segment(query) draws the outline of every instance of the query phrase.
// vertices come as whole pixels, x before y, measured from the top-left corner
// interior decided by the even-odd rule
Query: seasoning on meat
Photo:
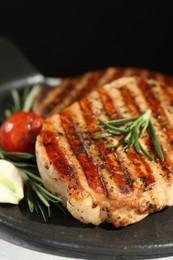
[[[166,84],[153,80],[131,77],[124,77],[107,84],[60,112],[46,119],[41,134],[38,136],[36,144],[36,152],[38,167],[45,187],[54,194],[58,194],[62,199],[64,205],[74,217],[84,223],[91,223],[95,225],[99,225],[104,222],[108,222],[117,227],[122,227],[140,221],[153,212],[159,211],[165,207],[173,205],[173,132],[173,123],[172,119],[173,111],[172,103],[173,97],[173,88]],[[102,125],[97,124],[99,119],[104,121],[125,118],[136,117],[148,110],[146,109],[151,109],[151,119],[164,156],[164,161],[151,161],[144,155],[136,152],[132,147],[126,152],[121,145],[115,150],[107,147],[117,144],[116,137],[106,137],[95,140],[94,137],[104,130]],[[152,154],[155,153],[149,134],[145,133],[140,139],[140,142],[144,148]]]
[[[138,68],[124,68],[110,67],[103,70],[98,71],[88,72],[80,76],[68,78],[66,78],[59,84],[55,87],[43,87],[42,89],[35,99],[33,107],[33,110],[44,117],[46,117],[55,113],[59,112],[76,101],[86,96],[92,91],[97,89],[105,84],[110,82],[121,77],[132,76],[136,76],[151,79],[155,79],[161,82],[165,82],[169,85],[173,85],[173,78],[164,75],[160,73]]]

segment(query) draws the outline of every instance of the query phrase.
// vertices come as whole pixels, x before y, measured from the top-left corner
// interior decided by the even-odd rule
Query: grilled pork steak
[[[153,72],[147,70],[136,68],[116,68],[112,67],[104,70],[85,73],[85,74],[78,77],[67,78],[62,81],[61,84],[55,87],[44,87],[36,98],[33,106],[33,110],[37,113],[43,115],[41,116],[46,117],[55,113],[59,112],[74,102],[84,97],[92,91],[99,88],[101,86],[114,80],[124,76],[140,76],[140,77],[156,79],[160,81],[163,81],[172,85],[173,81],[172,77],[165,76],[159,73]]]
[[[173,112],[173,88],[165,84],[153,80],[149,80],[131,77],[124,77],[106,85],[91,93],[88,96],[73,104],[61,112],[54,115],[46,119],[41,134],[38,136],[36,144],[36,154],[38,166],[44,185],[48,190],[62,198],[63,203],[74,217],[84,223],[91,223],[95,225],[99,225],[103,222],[109,222],[118,227],[126,226],[141,220],[149,214],[160,210],[167,206],[173,206],[173,122],[172,118]],[[164,156],[164,162],[159,161],[157,162],[149,160],[145,155],[138,153],[132,148],[126,153],[121,146],[116,151],[106,147],[111,144],[116,144],[119,137],[111,137],[94,140],[93,136],[105,130],[97,124],[98,119],[107,120],[137,116],[146,111],[148,109],[152,109],[152,114],[151,119],[155,128]],[[145,149],[154,153],[150,138],[147,133],[139,140]]]

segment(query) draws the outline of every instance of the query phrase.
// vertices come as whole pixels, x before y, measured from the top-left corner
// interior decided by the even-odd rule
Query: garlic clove
[[[24,198],[24,189],[23,180],[20,174],[20,170],[17,168],[10,162],[6,160],[0,159],[0,203],[5,203],[18,204],[20,200]]]

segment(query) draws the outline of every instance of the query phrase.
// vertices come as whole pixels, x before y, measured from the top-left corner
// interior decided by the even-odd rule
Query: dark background
[[[88,70],[100,69],[109,66],[133,66],[142,67],[173,75],[173,10],[171,5],[171,1],[126,1],[122,0],[108,1],[71,1],[33,1],[7,1],[0,1],[0,36],[4,36],[13,41],[25,55],[44,75],[53,77],[77,75]]]

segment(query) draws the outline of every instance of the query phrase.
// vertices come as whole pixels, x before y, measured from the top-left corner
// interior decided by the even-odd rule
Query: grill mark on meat
[[[172,85],[167,85],[163,83],[162,82],[161,87],[163,92],[167,94],[167,97],[171,105],[172,107],[173,105],[173,89]]]
[[[57,187],[64,182],[65,190],[60,190],[65,201],[67,194],[67,201],[74,206],[68,208],[72,215],[85,223],[90,223],[99,224],[104,220],[112,223],[118,227],[134,223],[146,217],[149,213],[157,211],[166,206],[170,206],[173,204],[172,193],[171,195],[173,174],[171,174],[167,177],[169,171],[172,173],[170,167],[171,163],[167,163],[167,157],[163,165],[159,160],[158,163],[148,160],[145,156],[138,154],[139,158],[134,161],[133,152],[133,148],[126,154],[120,146],[113,155],[118,158],[122,166],[128,168],[126,173],[130,175],[129,183],[134,180],[131,184],[133,188],[133,192],[127,193],[126,186],[120,184],[118,188],[120,192],[115,194],[116,199],[112,199],[109,188],[111,184],[106,182],[106,175],[108,175],[108,171],[104,169],[98,169],[101,171],[96,174],[103,174],[99,178],[103,187],[105,185],[109,192],[109,197],[106,196],[105,190],[101,193],[96,192],[89,187],[87,177],[84,172],[77,157],[72,149],[70,141],[67,137],[62,122],[61,116],[57,114],[47,120],[47,125],[44,124],[42,133],[48,131],[53,132],[54,136],[58,138],[58,145],[65,158],[64,161],[59,169],[55,168],[50,159],[45,153],[45,145],[42,146],[43,139],[42,134],[38,137],[37,146],[38,163],[44,182],[47,178],[47,188],[53,188],[49,180],[55,178],[57,173]],[[113,151],[108,152],[104,157],[96,151],[100,148],[96,142],[91,139],[91,136],[99,131],[100,126],[94,125],[97,117],[103,120],[108,118],[113,119],[120,117],[126,118],[139,114],[138,111],[143,112],[149,107],[148,101],[141,90],[138,85],[139,80],[134,78],[124,78],[103,87],[103,91],[95,92],[91,93],[87,99],[86,105],[87,109],[89,104],[88,114],[82,113],[79,102],[74,104],[64,111],[64,120],[67,119],[67,130],[70,136],[70,131],[71,127],[66,116],[66,111],[70,112],[70,114],[75,124],[75,134],[85,143],[81,145],[86,149],[86,153],[96,166],[102,167],[107,158],[112,155]],[[173,156],[172,148],[169,144],[165,134],[157,118],[153,117],[152,121],[156,130],[161,145],[166,147],[168,155],[172,162]],[[144,164],[141,164],[141,158],[147,163],[153,174],[155,182],[148,185],[146,176],[142,176],[140,171],[135,170],[136,164],[140,170],[145,172]],[[147,134],[139,140],[148,151],[151,145]],[[107,212],[104,218],[100,220],[100,215],[97,215],[93,223],[93,208],[100,214],[99,207]],[[116,138],[110,138],[109,142],[107,137],[100,142],[105,142],[104,150],[107,144],[116,144]],[[104,107],[110,98],[112,109],[109,103],[109,109],[111,108],[113,113],[109,115]],[[61,169],[64,163],[66,166],[66,175],[62,178],[63,175]],[[130,93],[130,105],[124,103],[128,100],[128,93],[125,89],[126,87]],[[83,209],[79,212],[83,202],[86,214],[82,215]],[[88,118],[90,121],[87,129],[85,122]],[[50,138],[46,143],[47,147],[51,146]],[[45,168],[45,163],[50,164],[50,169]],[[163,102],[162,106],[165,112],[165,103]],[[55,186],[52,192],[57,191]],[[77,165],[81,167],[78,172]],[[89,111],[92,112],[89,118]],[[148,81],[149,84],[154,81]],[[166,99],[165,95],[162,100]],[[171,102],[171,97],[168,101]],[[57,155],[58,152],[55,146]],[[133,163],[130,162],[133,158]],[[54,149],[52,148],[52,154]]]
[[[110,82],[119,78],[126,75],[125,74],[126,69],[120,68],[116,68],[115,72],[112,77],[109,81]]]
[[[167,116],[165,112],[163,107],[164,107],[165,100],[169,100],[169,96],[166,97],[166,93],[165,92],[165,97],[162,101],[162,106],[161,104],[160,97],[164,94],[159,92],[154,91],[154,87],[155,88],[159,89],[157,85],[150,85],[145,81],[141,79],[138,85],[146,99],[148,103],[148,105],[151,109],[153,113],[154,119],[155,117],[158,123],[159,123],[162,130],[164,130],[164,134],[166,135],[167,140],[173,139],[173,128],[170,127],[170,124]],[[170,144],[172,148],[173,146],[173,144],[171,143]]]
[[[60,147],[61,147],[57,137],[54,132],[47,130],[45,132],[44,130],[41,134],[43,140],[43,144],[45,148],[47,155],[52,163],[54,167],[62,177],[66,176],[67,178],[71,179],[74,174],[73,173],[73,168],[69,165],[65,155]]]
[[[61,102],[59,103],[57,103],[57,107],[54,108],[51,112],[51,114],[55,113],[57,110],[58,107],[58,111],[61,111],[63,108],[68,106],[73,103],[77,99],[78,95],[83,88],[85,86],[89,84],[91,77],[92,79],[93,73],[89,72],[83,75],[78,77],[79,79],[77,83],[73,85],[69,88],[68,86],[65,94],[62,93]]]
[[[135,73],[136,69],[134,68],[119,68],[111,67],[107,69],[100,79],[98,83],[98,87],[97,88],[100,86],[102,86],[108,83],[121,77],[128,76],[134,75],[132,74]],[[141,69],[141,74],[145,74],[143,69]],[[95,73],[94,71],[93,73]]]
[[[146,160],[143,160],[142,156],[131,150],[131,152],[127,153],[127,160],[128,158],[130,162],[133,162],[134,166],[135,172],[137,172],[140,177],[142,182],[144,182],[144,184],[145,188],[146,188],[154,183],[155,180],[154,179],[152,175],[151,169],[148,166],[147,162],[144,161]],[[109,95],[104,89],[100,89],[99,92],[102,95],[104,95],[104,99],[102,99],[103,104],[105,108],[106,109],[110,110],[110,106],[112,106],[111,111],[114,112],[113,114],[115,114],[115,107],[114,109],[112,101]],[[121,168],[123,171],[124,172],[122,176],[126,179],[126,184],[128,184],[131,188],[134,181],[134,178],[131,177],[128,171],[127,167],[123,167],[123,165],[118,159],[118,152],[116,155],[116,158],[118,162],[121,166]],[[130,95],[130,93],[128,93],[128,100],[126,99],[124,99],[124,103],[125,102],[130,113],[134,112],[134,108],[132,110],[132,103],[133,101]],[[120,91],[122,95],[123,99],[124,97],[124,96],[122,92],[122,88],[121,87]],[[122,114],[119,113],[119,118],[122,118]],[[144,168],[144,170],[142,172],[141,167],[142,165]],[[139,113],[140,112],[136,111],[135,110],[137,116]],[[133,114],[131,115],[134,116]],[[106,96],[106,100],[105,98]]]
[[[170,175],[173,173],[172,164],[173,157],[172,148],[170,147],[169,140],[169,136],[164,133],[160,124],[160,120],[159,122],[158,119],[154,117],[152,117],[152,121],[156,130],[156,131],[158,134],[159,141],[164,155],[164,162],[160,162],[160,163],[158,166],[160,167],[159,171],[161,171],[163,176],[166,176],[168,180],[170,179]],[[144,88],[142,93],[139,91],[141,90],[139,84],[140,86],[141,79],[139,83],[137,86],[133,85],[129,90],[134,99],[134,106],[141,112],[147,111],[145,110],[149,108],[150,108],[154,111],[155,111],[155,107],[149,102],[148,103],[147,94],[145,97],[145,90]],[[145,140],[145,145],[150,146],[151,146],[150,140],[148,139]],[[166,146],[166,150],[165,148]],[[169,153],[169,157],[168,155]]]
[[[165,131],[164,132],[164,136],[167,142],[167,149],[170,151],[169,156],[168,155],[168,150],[165,153],[164,148],[165,143],[163,144],[161,143],[162,148],[163,150],[165,161],[160,164],[164,167],[165,164],[168,165],[166,170],[165,168],[165,173],[167,173],[167,177],[169,180],[171,174],[173,173],[172,166],[171,168],[173,155],[172,153],[172,149],[169,149],[173,148],[173,143],[169,142],[170,138],[172,141],[173,135],[173,130],[170,126],[169,121],[167,117],[163,108],[163,105],[168,98],[163,99],[162,102],[162,106],[159,97],[160,97],[162,93],[156,93],[156,92],[152,90],[159,87],[156,85],[151,84],[151,85],[146,82],[145,80],[141,79],[139,82],[138,87],[140,88],[148,103],[148,105],[152,110],[154,117],[158,123],[163,133],[163,129],[167,130]],[[168,148],[170,146],[172,147]]]
[[[149,71],[148,78],[151,79],[155,79],[153,80],[157,79],[157,78],[159,74],[152,71]]]
[[[140,177],[138,172],[135,172],[135,168],[134,165],[137,165],[141,167],[143,166],[140,164],[141,160],[140,159],[135,162],[134,157],[132,157],[134,163],[131,163],[128,157],[127,158],[128,154],[122,152],[121,149],[117,149],[118,154],[119,152],[119,157],[123,166],[129,171],[131,179],[133,175],[134,184],[133,182],[134,190],[134,194],[140,190],[144,192],[150,190],[152,190],[152,185],[148,186],[145,182],[143,176],[143,181]],[[133,201],[133,195],[131,198],[131,196],[123,200],[121,200],[117,202],[116,207],[118,208],[119,206],[128,205],[128,207],[137,210],[138,212],[139,213],[144,214],[141,212],[149,212],[150,210],[147,203],[143,201],[142,204]],[[114,106],[118,109],[123,112],[122,103],[118,101],[121,97],[120,92],[118,97],[115,92],[117,92],[117,91],[110,93],[111,98],[114,99]],[[148,201],[152,201],[152,204],[156,203],[154,194],[151,196],[149,192],[145,195],[146,197],[146,201],[148,195]],[[158,167],[156,163],[153,167],[153,170],[157,172],[158,171]],[[150,162],[149,160],[145,158],[150,165],[154,164],[154,162]],[[122,189],[121,185],[119,188]],[[93,92],[92,95],[93,97]],[[109,214],[110,216],[110,211]]]
[[[113,160],[114,162],[115,167],[112,167],[113,175],[115,183],[117,184],[119,183],[121,187],[124,186],[124,191],[127,191],[127,189],[129,194],[133,189],[133,186],[134,180],[130,175],[128,171],[128,168],[123,166],[123,164],[120,159],[119,156],[118,152],[113,150],[109,149],[114,156]],[[121,118],[121,112],[120,114],[117,110],[116,112],[112,102],[112,101],[109,95],[106,90],[102,88],[103,89],[99,89],[98,92],[100,96],[102,104],[107,115],[110,120],[111,120],[115,118]],[[123,189],[120,188],[121,192]]]
[[[139,77],[148,78],[150,71],[144,69],[132,67],[133,68],[128,67],[130,68],[120,68],[122,71],[123,69],[123,71],[122,75],[119,76],[124,77],[131,77],[131,76],[135,77]],[[117,77],[116,75],[115,79],[117,79],[121,77]]]
[[[129,153],[129,155],[131,158],[131,160],[141,161],[145,168],[145,171],[142,172],[139,168],[140,167],[134,167],[136,168],[136,172],[138,172],[141,179],[144,182],[145,186],[146,187],[151,185],[155,181],[154,177],[152,173],[152,169],[151,169],[145,159],[144,161],[141,156],[137,153]],[[139,106],[136,104],[135,104],[133,96],[132,97],[130,90],[125,87],[121,87],[120,90],[122,96],[132,117],[141,114],[141,112]],[[134,165],[137,166],[137,165],[138,164]],[[149,146],[151,146],[150,144]]]
[[[136,68],[133,68],[129,69],[128,73],[125,73],[125,76],[129,76],[142,77],[148,77],[148,71],[144,70],[145,69]]]
[[[114,154],[111,149],[107,149],[107,144],[105,144],[105,140],[101,139],[97,140],[94,140],[98,148],[101,157],[103,161],[107,166],[107,167],[109,174],[107,177],[109,181],[106,181],[107,187],[108,192],[109,190],[109,197],[113,197],[113,199],[116,199],[117,193],[118,192],[129,194],[132,190],[133,189],[132,185],[133,181],[129,179],[128,180],[125,178],[126,174],[125,168],[122,175],[122,169],[118,162],[115,159]],[[87,128],[89,132],[90,132],[92,136],[91,138],[94,138],[95,134],[95,130],[97,122],[97,115],[95,115],[93,110],[92,109],[90,102],[87,98],[80,100],[79,102],[81,110],[83,114],[83,116],[87,124]],[[93,117],[88,120],[88,119],[92,113]],[[100,132],[101,128],[101,127],[98,126]],[[121,189],[117,189],[117,187],[121,187]],[[114,180],[114,183],[111,181]],[[103,109],[102,112],[103,114]],[[127,184],[128,181],[128,186]]]
[[[158,88],[156,84],[147,84],[149,83],[142,79],[141,79],[138,85],[140,89],[145,97],[150,106],[151,110],[152,109],[154,117],[159,121],[162,127],[168,124],[168,120],[163,108],[159,99],[159,94],[161,93],[155,93],[157,92],[153,91],[154,88]]]
[[[60,123],[60,118],[58,114],[57,114],[52,117],[46,120],[47,124],[49,131],[45,131],[45,127],[43,128],[42,135],[44,131],[46,138],[52,136],[55,142],[52,144],[50,141],[51,138],[48,138],[47,146],[49,146],[49,150],[46,150],[46,148],[44,145],[44,152],[46,152],[46,157],[48,158],[48,162],[43,166],[46,169],[50,172],[50,176],[53,180],[53,182],[59,180],[67,183],[67,191],[69,195],[74,193],[76,189],[76,196],[81,196],[80,191],[84,190],[90,194],[92,193],[87,183],[86,177],[79,162],[75,156],[66,138],[65,133]],[[47,178],[44,183],[48,190],[51,190],[51,188],[48,183]],[[52,193],[57,195],[55,188],[53,189]],[[43,134],[41,137],[43,143]],[[64,193],[66,189],[64,186]],[[56,141],[58,137],[58,142]],[[56,143],[58,147],[57,150]],[[49,133],[48,135],[47,137],[47,133]]]
[[[100,95],[101,101],[105,110],[106,113],[109,119],[112,120],[118,118],[122,117],[121,116],[121,114],[116,111],[115,110],[112,104],[112,101],[106,90],[104,88],[100,88],[98,91],[99,95]]]
[[[137,110],[137,107],[134,107],[134,99],[131,95],[131,92],[125,87],[121,87],[120,90],[122,96],[124,100],[124,103],[127,105],[129,113],[133,116],[132,117],[134,116],[138,116],[140,114],[139,107]]]
[[[70,107],[72,108],[71,110],[75,119],[75,121],[79,123],[79,126],[80,132],[84,132],[83,136],[84,140],[87,144],[89,144],[87,148],[88,149],[88,153],[91,154],[94,163],[98,168],[100,177],[102,182],[105,189],[105,195],[110,197],[111,195],[112,197],[112,192],[115,188],[114,185],[115,185],[112,179],[110,179],[110,174],[109,167],[110,166],[105,163],[105,159],[102,154],[95,142],[91,133],[95,132],[95,127],[97,127],[95,120],[94,122],[95,115],[94,113],[90,114],[90,119],[88,119],[87,115],[83,115],[85,114],[80,110],[79,103],[74,106]],[[94,97],[92,95],[91,100],[89,97],[89,101],[93,102],[94,107],[98,107],[100,103],[98,96]],[[88,125],[88,120],[92,122],[92,127],[91,132],[87,130],[86,123],[84,119],[85,116]],[[76,111],[80,111],[80,113],[76,113]],[[88,134],[86,136],[85,130]],[[80,126],[85,126],[85,128],[84,128]],[[93,92],[96,93],[98,92]]]
[[[86,83],[80,91],[76,98],[74,99],[78,98],[76,99],[78,100],[84,97],[89,94],[92,90],[97,89],[99,80],[104,76],[106,72],[104,71],[106,70],[102,70],[100,71],[95,71],[95,73],[92,73],[91,76],[90,80],[87,82]]]
[[[172,77],[163,75],[163,82],[164,82],[166,86],[173,86],[173,78]]]
[[[61,85],[54,91],[54,95],[52,95],[49,97],[51,98],[46,100],[50,102],[45,102],[43,109],[44,113],[44,114],[48,114],[55,109],[57,105],[61,102],[63,103],[63,98],[64,98],[68,95],[69,95],[71,88],[72,90],[77,83],[78,85],[78,81],[79,83],[81,79],[80,77],[73,77],[75,78],[70,78],[63,81]]]
[[[160,73],[152,71],[148,71],[148,76],[146,77],[145,78],[157,80],[157,81],[167,83],[165,84],[172,85],[173,83],[173,78],[172,78],[168,76],[166,76]]]
[[[77,77],[68,78],[62,81],[62,83],[56,87],[46,88],[47,90],[42,89],[42,90],[38,95],[34,103],[33,107],[36,112],[41,114],[45,117],[61,110],[80,98],[85,96],[89,92],[99,88],[101,86],[114,80],[124,76],[137,76],[147,78],[151,78],[156,79],[160,81],[166,82],[166,84],[173,85],[173,81],[172,77],[162,75],[161,73],[154,72],[139,68],[119,68],[113,67],[104,70],[98,71],[89,72]]]
[[[135,154],[137,153],[133,152],[133,156],[131,156],[132,154],[132,148],[130,153],[124,153],[122,149],[122,148],[115,150],[114,153],[116,158],[115,159],[121,166],[121,171],[123,172],[122,177],[126,179],[126,184],[127,184],[131,187],[138,185],[141,185],[137,179],[137,177],[139,173],[143,176],[143,171],[145,171],[144,167],[141,162],[141,156]],[[115,97],[115,100],[114,109],[118,109],[115,111],[119,113],[119,117],[122,118],[122,113],[124,109],[124,105],[121,103],[117,105],[116,106],[117,101],[121,98],[120,96],[113,94],[111,96],[112,98]],[[107,101],[109,105],[109,107],[111,103],[113,107],[113,104],[111,98],[110,99],[108,92],[107,95]],[[105,111],[107,108],[107,103],[104,104]],[[103,93],[103,90],[99,90],[99,92]],[[146,182],[145,184],[145,190],[147,187]],[[124,111],[125,114],[128,111]],[[148,184],[151,184],[151,182],[148,182]],[[106,91],[104,94],[106,95]],[[116,108],[120,107],[119,108],[119,109]],[[134,182],[137,181],[137,183]],[[140,168],[143,167],[142,169]]]
[[[89,187],[98,193],[103,193],[105,189],[105,185],[102,177],[100,178],[99,168],[93,161],[93,160],[92,156],[88,153],[88,149],[87,148],[88,144],[84,142],[82,135],[77,128],[76,124],[70,111],[66,110],[60,113],[61,121],[63,127],[66,134],[66,136],[69,142],[74,153],[79,161],[82,168],[86,177]]]
[[[165,125],[165,128],[163,128],[164,131],[170,131],[170,129],[172,129],[173,123],[172,117],[173,113],[173,87],[167,86],[164,85],[166,84],[161,84],[157,85],[157,88],[156,88],[153,90],[159,92],[158,94],[160,102],[161,102],[163,108],[168,120],[169,120],[169,126]],[[173,135],[169,132],[169,133],[171,137],[170,139],[172,139]],[[157,92],[156,93],[157,95]],[[157,89],[158,88],[158,90]]]
[[[169,163],[165,160],[165,162],[161,163],[162,162],[156,163],[155,163],[149,160],[144,157],[152,171],[156,183],[162,183],[162,180],[164,177],[168,186],[171,185],[172,174],[173,173]],[[128,85],[127,86],[133,95],[134,99],[136,103],[140,109],[141,112],[145,112],[148,107],[147,101],[145,100],[143,94],[142,96],[141,91],[139,94],[139,89],[136,83],[137,83],[136,80],[132,80],[132,83],[129,79]],[[109,87],[108,90],[110,95],[114,100],[115,106],[119,106],[117,104],[118,97],[115,94],[116,91],[117,93],[117,89]],[[161,144],[165,143],[165,137],[160,136],[162,132],[160,130],[158,126],[156,119],[153,118],[152,121],[153,121],[157,131],[159,132],[159,140]],[[151,189],[151,195],[149,192],[148,194],[150,197],[149,201],[152,201],[152,204],[159,204],[159,203],[153,192],[153,189]],[[148,150],[149,145],[148,140],[150,140],[146,137],[145,137],[141,139],[141,144]],[[122,85],[123,79],[117,82],[117,88],[121,87]],[[170,158],[171,156],[172,150],[170,148],[169,153]],[[129,113],[123,115],[129,117]],[[129,172],[133,172],[132,168]],[[122,97],[120,94],[119,99]],[[107,89],[106,86],[103,88]]]
[[[56,87],[50,87],[48,92],[47,93],[44,93],[44,87],[40,94],[39,95],[39,96],[42,95],[43,101],[39,103],[38,101],[37,104],[36,104],[42,112],[42,115],[45,116],[51,112],[57,104],[57,98],[62,90],[62,89],[66,88],[66,87],[69,83],[69,79],[64,79],[61,84]]]
[[[99,80],[98,84],[98,88],[100,86],[102,86],[106,84],[111,81],[116,73],[117,69],[118,68],[111,67],[109,69],[108,67],[105,71],[105,72]]]
[[[83,86],[83,87],[80,91],[76,97],[75,95],[75,101],[76,99],[78,100],[84,97],[92,91],[97,89],[104,84],[105,84],[122,76],[126,75],[126,73],[128,70],[129,69],[116,68],[112,68],[113,72],[114,73],[109,73],[109,71],[107,72],[106,68],[105,70],[95,71],[90,73],[91,77]],[[81,79],[87,76],[87,73],[81,77]]]
[[[148,159],[147,162],[146,159],[146,158],[140,155],[141,156],[139,158],[135,156],[138,156],[139,156],[135,151],[134,153],[132,148],[128,154],[127,152],[127,156],[129,157],[133,157],[130,159],[133,161],[135,161],[135,158],[136,157],[137,160],[136,161],[139,161],[138,159],[140,159],[140,165],[141,164],[142,166],[141,162],[143,162],[144,165],[143,166],[147,164],[148,163]],[[122,105],[121,107],[120,104],[118,108],[118,104],[117,107],[120,111],[122,111],[121,119],[123,117],[129,117],[133,115],[129,114],[129,112],[125,111],[123,113],[122,107],[121,109]],[[119,89],[120,93],[120,96],[123,97],[122,92],[121,94],[121,89]],[[115,97],[115,105],[116,107],[116,103],[117,97]],[[127,110],[128,108],[128,104],[126,104]],[[138,113],[136,112],[137,113],[136,116],[138,114],[139,116],[139,110]],[[112,93],[111,96],[113,95]],[[145,164],[145,160],[146,162]],[[124,98],[123,99],[124,101]],[[146,172],[146,169],[145,170]]]

